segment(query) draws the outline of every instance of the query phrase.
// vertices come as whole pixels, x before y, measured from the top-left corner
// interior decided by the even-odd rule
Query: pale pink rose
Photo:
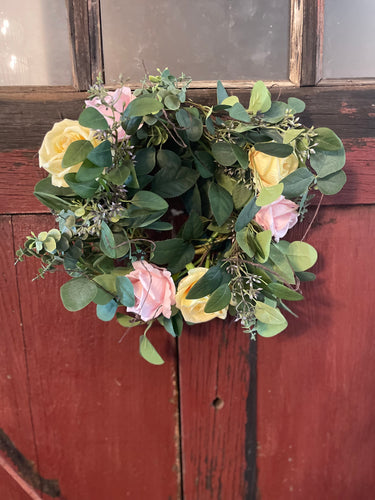
[[[262,207],[255,216],[255,221],[266,230],[271,230],[273,236],[276,242],[286,234],[288,230],[296,224],[298,220],[298,205],[281,195],[279,198],[270,204]]]
[[[158,267],[143,260],[133,262],[134,271],[131,271],[127,276],[133,284],[135,297],[135,307],[127,307],[127,311],[137,314],[146,322],[153,319],[162,314],[165,318],[170,318],[171,314],[171,306],[175,304],[175,296],[176,292],[175,285],[170,272],[165,269]]]
[[[85,100],[86,107],[94,107],[105,117],[109,126],[112,127],[114,121],[119,122],[121,121],[121,115],[131,101],[135,99],[135,97],[131,92],[130,88],[124,86],[114,91],[109,91],[107,96],[104,98],[104,102],[97,97],[90,100]],[[118,139],[122,139],[126,136],[125,132],[121,126],[118,127]],[[114,106],[115,110],[114,112],[107,104]]]

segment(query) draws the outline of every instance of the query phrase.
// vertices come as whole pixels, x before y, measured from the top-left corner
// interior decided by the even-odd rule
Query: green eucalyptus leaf
[[[143,116],[157,113],[163,109],[163,104],[154,97],[150,95],[143,95],[138,97],[129,103],[124,112],[123,115],[124,118],[129,118],[139,116]]]
[[[94,300],[97,292],[97,288],[94,282],[85,277],[81,277],[77,278],[74,278],[61,286],[60,291],[60,295],[65,308],[70,311],[79,311],[85,307]]]
[[[236,232],[236,240],[239,246],[250,258],[254,257],[256,249],[254,247],[251,240],[251,236],[248,228],[246,227],[245,227],[239,231]]]
[[[220,104],[228,97],[228,94],[223,85],[221,81],[217,81],[217,103]]]
[[[179,196],[189,190],[196,182],[199,176],[199,173],[192,169],[187,167],[182,167],[178,168],[162,168],[154,177],[152,186],[154,192],[164,198],[173,198]]]
[[[263,114],[263,120],[267,122],[267,123],[274,124],[279,122],[283,120],[285,116],[288,106],[283,102],[277,101],[273,101],[270,108],[266,113]]]
[[[257,328],[257,333],[261,336],[266,338],[270,338],[280,333],[287,328],[288,324],[287,320],[285,318],[283,323],[275,324],[267,324],[260,321],[257,321],[256,330]]]
[[[164,361],[158,353],[154,347],[145,335],[141,335],[139,342],[139,350],[140,354],[145,360],[151,364],[156,365],[160,365],[164,364]]]
[[[96,148],[92,149],[87,156],[87,159],[91,161],[94,164],[103,168],[112,166],[112,159],[111,144],[107,139],[99,144]]]
[[[138,320],[135,318],[131,316],[125,314],[117,313],[116,316],[117,322],[122,326],[126,328],[130,328],[143,324],[143,320]]]
[[[122,305],[129,307],[134,307],[135,303],[135,299],[134,290],[133,284],[127,276],[116,276],[116,284],[117,294]]]
[[[208,191],[208,195],[211,208],[216,221],[219,226],[223,225],[232,213],[233,209],[233,201],[231,196],[226,189],[213,182],[210,186]]]
[[[137,207],[145,209],[152,211],[156,211],[167,210],[169,205],[163,198],[156,194],[152,192],[148,191],[138,191],[133,197],[130,202]]]
[[[233,189],[232,195],[233,199],[234,206],[236,210],[240,210],[241,209],[248,203],[250,199],[253,195],[252,191],[246,185],[242,184],[236,183]]]
[[[260,192],[256,200],[256,205],[260,207],[268,205],[272,203],[278,199],[282,193],[284,187],[283,183],[281,183],[268,187],[264,187]]]
[[[342,189],[345,184],[347,179],[346,175],[344,171],[341,170],[325,177],[317,179],[317,186],[321,193],[328,195],[333,195],[337,193]]]
[[[341,170],[344,166],[346,161],[345,152],[343,147],[336,151],[318,151],[310,156],[310,162],[311,166],[317,174],[318,178],[323,178],[336,172]]]
[[[243,105],[238,102],[236,102],[229,110],[229,116],[234,119],[242,122],[249,123],[251,122],[251,119],[248,113]]]
[[[87,181],[79,181],[77,178],[77,174],[73,173],[69,173],[64,176],[65,180],[70,187],[76,194],[82,198],[91,198],[96,192],[100,184],[94,179]]]
[[[227,283],[224,283],[218,287],[210,296],[205,306],[204,311],[206,313],[213,313],[221,310],[225,308],[229,305],[231,298],[231,291]]]
[[[304,101],[294,97],[290,97],[289,99],[288,97],[288,108],[292,110],[295,113],[302,113],[305,109],[306,106],[305,105]]]
[[[272,101],[271,100],[271,96],[269,91],[265,85],[262,81],[257,81],[254,85],[251,94],[250,100],[249,107],[248,111],[254,115],[258,112],[266,113],[270,109]]]
[[[128,178],[130,174],[131,170],[131,162],[129,161],[125,161],[125,162],[119,165],[114,166],[106,175],[106,178],[110,180],[109,181],[118,186],[119,186],[123,185]]]
[[[105,118],[98,110],[93,107],[88,107],[82,111],[79,117],[79,125],[90,128],[94,130],[108,130],[109,126]]]
[[[275,296],[285,300],[295,301],[299,301],[304,299],[304,297],[299,293],[279,283],[270,283],[267,287],[268,290]]]
[[[224,283],[229,283],[231,277],[222,266],[217,265],[209,268],[207,272],[197,281],[189,291],[186,297],[186,299],[190,300],[197,299],[207,296],[211,294]]]
[[[164,327],[166,331],[172,335],[174,337],[178,337],[181,335],[183,327],[183,319],[182,315],[180,311],[178,311],[178,312],[169,318],[167,318],[163,316],[162,315],[157,318],[160,324]]]
[[[261,263],[263,263],[267,261],[269,257],[271,241],[272,241],[272,234],[271,230],[267,230],[256,234],[256,241],[262,252],[258,252],[257,260]]]
[[[116,245],[113,233],[109,227],[106,222],[103,221],[101,225],[101,231],[100,248],[104,254],[111,258],[116,258],[116,248],[115,250]]]
[[[342,149],[342,143],[338,136],[330,129],[325,127],[315,129],[315,133],[318,134],[314,137],[314,141],[318,144],[314,147],[318,151],[322,150],[325,151],[336,151]]]
[[[255,309],[254,313],[256,318],[263,323],[268,324],[276,325],[277,324],[284,324],[286,320],[278,308],[275,308],[263,302],[256,301]]]
[[[218,142],[213,144],[212,142],[211,147],[213,155],[216,161],[223,166],[226,167],[233,165],[237,160],[236,156],[234,152],[230,143],[222,142]]]
[[[181,159],[177,154],[172,151],[164,149],[162,149],[158,151],[157,155],[157,159],[158,165],[162,168],[174,169],[174,170],[178,169],[181,165]]]
[[[305,242],[299,241],[293,241],[289,246],[286,254],[294,270],[300,272],[305,271],[311,267],[316,263],[318,256],[317,252],[314,247],[309,244]]]
[[[287,176],[283,178],[282,182],[284,186],[282,194],[289,199],[297,198],[298,196],[302,195],[314,180],[314,175],[305,167],[301,167],[296,170]]]
[[[146,175],[152,172],[156,164],[156,159],[155,150],[152,146],[148,148],[144,148],[136,152],[135,157],[135,169],[138,176]]]
[[[271,268],[277,273],[289,284],[295,284],[295,278],[294,273],[289,261],[282,251],[277,248],[274,244],[271,244],[270,250],[270,254],[269,258],[271,262]]]
[[[86,181],[90,181],[94,180],[100,176],[103,171],[103,168],[94,164],[89,160],[85,159],[76,174],[76,181],[85,183]],[[90,109],[92,108],[88,108],[86,109]]]
[[[97,304],[96,311],[97,316],[100,320],[105,321],[111,321],[114,317],[116,313],[118,305],[116,301],[113,298],[111,301],[103,305],[101,304]]]
[[[285,144],[273,142],[261,142],[253,144],[256,151],[260,151],[271,156],[282,158],[285,158],[289,156],[293,153],[293,147],[288,144]]]
[[[240,231],[247,226],[250,222],[255,216],[256,214],[260,209],[260,207],[256,205],[256,199],[254,196],[245,206],[241,211],[238,216],[237,220],[235,224],[235,230],[236,232]]]
[[[177,96],[172,94],[168,94],[164,99],[164,103],[167,109],[172,110],[178,110],[181,104],[180,100]]]
[[[85,140],[78,140],[71,143],[66,150],[62,160],[62,167],[67,168],[76,165],[84,160],[93,148],[92,142]]]

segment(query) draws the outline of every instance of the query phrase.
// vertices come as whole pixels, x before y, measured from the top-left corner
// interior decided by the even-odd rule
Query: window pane
[[[106,83],[118,82],[119,75],[137,80],[144,76],[143,60],[148,72],[155,74],[155,68],[164,69],[167,65],[171,72],[177,76],[183,71],[188,74],[195,80],[214,80],[218,78],[238,80],[261,79],[286,79],[288,74],[289,26],[289,0],[207,0],[194,2],[190,0],[160,0],[153,2],[145,0],[114,2],[110,0],[102,0],[102,26]]]
[[[1,0],[0,13],[0,85],[68,85],[72,83],[72,76],[66,8],[64,0],[24,0],[20,1],[10,0]]]
[[[333,0],[325,0],[325,17],[323,63],[323,74],[325,78],[375,77],[375,33],[374,29],[375,7],[374,0]]]

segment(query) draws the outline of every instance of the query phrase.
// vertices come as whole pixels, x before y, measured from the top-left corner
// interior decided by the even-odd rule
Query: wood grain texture
[[[375,439],[375,391],[373,366],[375,353],[374,335],[375,315],[373,304],[375,296],[375,282],[373,278],[373,250],[375,243],[375,206],[344,208],[324,207],[309,235],[308,241],[315,246],[321,256],[316,267],[317,281],[303,286],[306,303],[297,303],[293,309],[300,315],[299,319],[291,319],[288,330],[274,339],[258,339],[258,466],[260,498],[268,500],[314,500],[318,499],[341,500],[372,499],[374,488]]]
[[[20,451],[30,460],[37,464],[37,451],[34,438],[32,416],[30,410],[30,391],[27,362],[24,350],[24,335],[22,318],[20,313],[17,286],[12,232],[11,217],[0,217],[0,231],[2,235],[0,242],[1,257],[0,262],[1,275],[0,286],[1,297],[0,306],[1,330],[0,369],[0,428],[9,436]],[[0,467],[0,498],[7,500],[23,500],[26,496],[12,478]],[[1,457],[12,464],[11,451],[4,444],[0,451]]]
[[[100,0],[87,0],[88,12],[88,30],[89,34],[90,56],[91,83],[94,83],[99,74],[103,74],[104,68],[103,61],[102,38],[101,21]]]
[[[155,367],[147,364],[138,354],[139,336],[143,329],[130,329],[123,341],[119,342],[125,330],[118,325],[96,320],[94,306],[77,313],[70,313],[63,308],[59,295],[59,287],[67,278],[64,272],[57,272],[46,279],[30,282],[37,272],[38,262],[31,258],[16,267],[21,304],[30,390],[30,407],[33,417],[40,475],[58,479],[63,497],[67,500],[88,500],[108,498],[164,499],[178,499],[180,494],[179,475],[178,395],[176,381],[176,354],[173,338],[156,326],[149,335],[166,361],[165,366]],[[14,217],[14,230],[16,245],[20,244],[32,226],[37,232],[54,224],[52,216],[35,215]],[[9,405],[9,415],[16,415],[28,410],[23,401],[12,401]],[[3,321],[2,327],[6,345],[10,342],[7,324]],[[14,437],[21,440],[24,432],[21,426],[14,429]]]
[[[290,47],[289,76],[292,83],[298,86],[312,86],[319,82],[322,76],[323,39],[324,23],[324,0],[291,0],[290,35]]]
[[[90,49],[89,20],[87,0],[66,0],[66,5],[68,16],[68,20],[72,61],[73,83],[76,90],[87,90],[91,83],[91,65],[90,60],[91,54]]]
[[[185,328],[179,343],[179,354],[183,468],[183,490],[185,499],[222,500],[252,498],[245,495],[253,486],[246,484],[246,479],[250,477],[254,470],[246,474],[248,463],[251,464],[255,453],[255,439],[252,449],[246,449],[245,437],[246,433],[248,399],[250,383],[250,367],[248,361],[250,339],[235,322],[216,320],[211,322],[189,328]],[[251,432],[255,432],[255,422],[249,422]]]

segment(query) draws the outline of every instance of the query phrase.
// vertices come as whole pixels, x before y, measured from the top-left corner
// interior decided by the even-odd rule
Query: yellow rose
[[[189,270],[188,275],[180,281],[176,295],[176,306],[181,312],[185,320],[185,321],[193,323],[201,323],[209,321],[215,318],[226,319],[228,307],[213,313],[205,313],[204,309],[209,297],[208,296],[197,299],[186,299],[186,296],[195,283],[209,270],[206,268],[198,267]]]
[[[64,178],[65,174],[77,172],[80,167],[82,162],[70,167],[62,168],[62,160],[66,150],[71,143],[77,140],[89,140],[95,148],[100,141],[94,138],[95,131],[81,126],[77,120],[65,119],[54,124],[53,128],[45,136],[42,145],[39,151],[39,165],[52,175],[52,185],[60,187],[69,187]]]
[[[297,158],[294,153],[285,158],[277,158],[251,148],[249,152],[249,167],[254,171],[256,185],[259,191],[264,187],[269,187],[277,184],[285,177],[297,169],[299,163]]]

